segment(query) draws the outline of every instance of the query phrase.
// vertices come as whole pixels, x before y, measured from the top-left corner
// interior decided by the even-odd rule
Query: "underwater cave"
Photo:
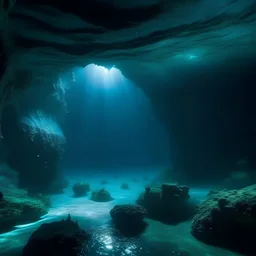
[[[256,57],[256,0],[142,0],[138,1],[112,0],[62,1],[50,0],[0,0],[0,237],[0,256],[39,256],[52,255],[82,256],[113,255],[151,256],[160,255],[193,256],[210,255],[223,256],[256,255],[254,239],[256,235],[256,92],[255,84]]]

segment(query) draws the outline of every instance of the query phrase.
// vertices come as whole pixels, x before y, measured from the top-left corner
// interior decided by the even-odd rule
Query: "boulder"
[[[66,255],[70,256],[87,255],[86,248],[86,243],[90,240],[90,235],[85,231],[79,228],[78,224],[70,219],[70,214],[67,220],[58,221],[41,225],[31,236],[28,241],[23,250],[22,256],[44,256],[48,255],[61,256]]]
[[[82,182],[78,183],[75,183],[72,188],[72,189],[74,193],[74,197],[82,197],[86,195],[90,190],[90,185],[86,183]]]
[[[113,200],[113,199],[108,191],[103,188],[104,189],[102,189],[92,192],[91,199],[92,201],[101,202],[108,202]]]
[[[120,187],[121,189],[125,190],[129,190],[129,185],[126,183],[122,183]]]
[[[113,220],[115,226],[120,232],[121,233],[127,236],[136,236],[143,232],[146,226],[144,219],[147,213],[144,207],[143,207],[139,205],[125,204],[123,205],[116,205],[110,212],[111,217]]]
[[[161,186],[151,187],[146,187],[145,192],[140,195],[137,201],[138,204],[143,206],[147,210],[149,218],[155,219],[163,222],[169,224],[175,224],[179,222],[187,220],[192,217],[194,206],[189,203],[189,187],[185,186],[181,186],[174,184],[162,184]]]
[[[192,221],[192,227],[191,231],[194,237],[206,243],[228,248],[250,255],[256,255],[255,236],[256,238],[256,184],[239,190],[233,190],[211,191],[206,200],[197,206],[195,215]]]
[[[24,224],[39,220],[41,216],[46,214],[48,208],[44,201],[38,198],[32,198],[27,195],[26,191],[22,190],[14,189],[11,191],[5,191],[4,196],[0,202],[0,233],[8,231],[14,228],[15,225]]]

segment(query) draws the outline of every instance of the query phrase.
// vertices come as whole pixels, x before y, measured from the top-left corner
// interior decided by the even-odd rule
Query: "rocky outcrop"
[[[144,219],[147,213],[143,206],[136,205],[126,204],[124,205],[116,205],[110,212],[111,217],[113,220],[115,226],[123,235],[130,236],[136,236],[143,232],[146,226]]]
[[[67,220],[58,221],[41,225],[31,236],[23,250],[22,256],[41,256],[50,255],[61,256],[65,255],[74,256],[80,255],[82,252],[82,255],[87,255],[85,250],[86,246],[85,246],[88,241],[90,237],[88,233],[80,228],[77,223],[71,220],[70,215]]]
[[[106,190],[104,188],[96,191],[94,191],[92,192],[91,199],[92,201],[101,202],[108,202],[114,199],[112,198],[110,193]]]
[[[59,141],[54,137],[52,137],[50,133],[47,132],[48,126],[46,122],[45,124],[34,121],[30,123],[40,123],[42,129],[41,130],[42,134],[37,134],[35,138],[31,137],[30,132],[24,132],[21,128],[19,117],[15,108],[11,106],[5,109],[3,118],[4,120],[3,127],[4,137],[4,142],[8,148],[8,153],[7,162],[9,166],[17,171],[19,175],[19,187],[28,189],[29,192],[34,194],[43,193],[49,193],[61,192],[66,185],[63,175],[59,166],[60,154],[62,149],[54,145],[52,147],[52,141]],[[38,117],[40,119],[39,114]]]
[[[39,220],[41,216],[45,215],[47,213],[48,203],[46,205],[46,202],[42,197],[32,198],[27,195],[26,191],[23,190],[13,189],[2,190],[3,197],[0,201],[0,233],[8,231],[14,228],[15,225],[24,224]]]
[[[165,223],[170,224],[175,224],[182,221],[188,220],[192,215],[193,210],[193,206],[189,202],[189,187],[185,186],[181,186],[173,184],[163,184],[162,186],[150,187],[145,188],[145,192],[140,195],[137,201],[138,204],[143,206],[148,212],[148,217],[159,220]]]
[[[256,235],[256,185],[249,186],[240,190],[232,190],[214,191],[210,192],[206,200],[197,206],[195,215],[192,222],[192,234],[198,239],[206,243],[229,248],[250,255],[256,255],[255,239]]]

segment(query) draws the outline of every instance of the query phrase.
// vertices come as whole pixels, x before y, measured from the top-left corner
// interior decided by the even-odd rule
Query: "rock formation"
[[[91,199],[92,201],[101,202],[108,202],[112,200],[113,200],[113,199],[108,191],[103,188],[104,189],[102,189],[95,191],[92,192]]]
[[[81,183],[75,183],[72,187],[72,189],[74,193],[74,197],[82,197],[86,195],[90,190],[90,185],[87,183],[79,182]]]
[[[189,204],[189,187],[185,186],[180,186],[173,184],[163,184],[162,186],[150,187],[146,187],[145,192],[140,195],[137,201],[138,204],[143,206],[148,212],[148,217],[161,221],[168,224],[175,224],[179,222],[187,220],[192,217],[193,211],[194,206]]]
[[[192,221],[192,227],[191,232],[196,238],[206,243],[223,247],[238,251],[247,255],[255,255],[256,253],[255,241],[256,231],[256,184],[239,190],[231,190],[211,191],[205,201],[198,205],[196,209],[195,215]]]
[[[31,198],[33,197],[28,196],[26,191],[13,188],[11,189],[4,189],[2,192],[3,198],[0,202],[0,233],[4,232],[9,231],[13,229],[15,225],[26,224],[35,221],[39,220],[41,216],[45,215],[47,213],[49,205],[43,197],[37,197]]]
[[[41,225],[31,236],[28,241],[23,250],[22,256],[40,256],[51,255],[60,256],[67,255],[72,256],[83,255],[87,255],[86,248],[86,244],[90,238],[90,235],[85,231],[80,228],[77,223],[71,220],[70,215],[67,220],[58,221]]]
[[[127,236],[136,236],[143,232],[146,226],[146,222],[145,224],[144,219],[145,217],[147,212],[146,211],[142,206],[136,205],[127,204],[125,205],[116,205],[110,212],[111,217],[113,220],[114,224],[119,231],[123,234]]]

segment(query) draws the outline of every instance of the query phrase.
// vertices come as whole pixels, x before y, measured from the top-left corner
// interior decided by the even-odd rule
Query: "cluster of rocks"
[[[128,237],[138,236],[146,229],[147,225],[145,218],[152,218],[170,224],[175,224],[178,222],[192,219],[191,232],[194,237],[203,242],[217,246],[228,248],[249,255],[256,255],[255,239],[256,235],[256,184],[239,190],[225,190],[211,191],[205,200],[196,206],[190,203],[189,187],[175,184],[161,184],[163,185],[152,187],[146,187],[145,190],[139,197],[136,204],[115,205],[110,212],[114,229],[121,235]],[[89,233],[79,228],[78,224],[72,221],[69,215],[67,220],[58,221],[48,224],[44,224],[36,231],[31,236],[23,250],[23,256],[42,255],[53,254],[57,256],[67,253],[72,256],[78,255],[87,248],[86,244],[90,241],[90,237]],[[38,219],[47,212],[47,202],[42,195],[35,198],[29,198],[25,192],[19,191],[13,197],[0,191],[0,231],[6,231],[15,225],[32,221]],[[98,202],[107,202],[113,199],[107,190],[102,189],[92,192],[91,199]],[[77,194],[89,193],[90,187],[87,183],[80,183]]]
[[[74,197],[82,197],[87,196],[90,191],[91,191],[90,184],[83,182],[79,182],[77,183],[76,183],[72,186],[73,194]],[[113,199],[110,193],[104,188],[98,190],[92,191],[91,198],[91,200],[98,202],[107,202],[113,200]],[[121,189],[125,190],[129,190],[130,188],[128,184],[126,183],[122,183],[120,187]],[[104,180],[100,181],[101,185],[105,185],[108,184],[108,181]]]
[[[106,189],[102,188],[103,189],[96,190],[91,193],[91,198],[89,198],[93,201],[100,202],[108,202],[114,199],[112,197],[111,195]],[[81,197],[85,196],[91,191],[90,186],[88,183],[81,182],[79,183],[75,183],[72,188],[74,195],[74,197]]]
[[[190,204],[189,199],[190,199],[189,192],[189,187],[185,186],[181,186],[174,184],[162,184],[161,186],[151,187],[146,187],[145,192],[140,195],[137,201],[137,204],[142,205],[146,209],[148,213],[148,217],[170,224],[175,224],[179,222],[187,220],[192,217],[194,208],[193,204]]]
[[[87,255],[88,251],[88,246],[87,246],[91,239],[91,235],[86,231],[80,228],[77,222],[72,221],[70,216],[70,214],[66,220],[56,221],[55,222],[42,224],[30,237],[27,243],[23,249],[22,256],[40,256],[51,255],[60,256],[67,255],[72,256],[83,255]],[[109,212],[113,220],[114,227],[123,235],[128,236],[137,236],[144,230],[147,224],[143,221],[146,214],[146,210],[142,206],[126,204],[128,205],[117,205]]]
[[[103,187],[102,189],[98,190],[92,192],[91,200],[99,202],[107,202],[113,200],[113,199],[108,191],[104,188],[104,185],[108,185],[109,183],[109,181],[105,179],[104,179],[100,181],[100,185],[102,185]],[[87,196],[90,191],[91,191],[90,184],[83,182],[77,182],[72,186],[73,194],[74,197],[82,197]],[[123,190],[129,190],[130,188],[128,183],[125,182],[121,184],[120,187]],[[139,179],[136,178],[132,178],[132,181],[135,182],[139,182]],[[148,181],[148,176],[145,176],[143,177],[144,181]],[[113,177],[116,179],[120,178],[116,175]]]

